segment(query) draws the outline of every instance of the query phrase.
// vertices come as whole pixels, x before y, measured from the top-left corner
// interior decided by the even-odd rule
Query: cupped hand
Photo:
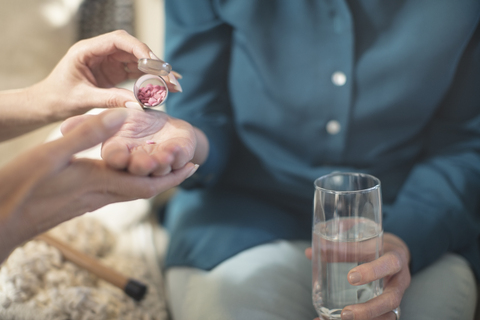
[[[161,177],[141,177],[111,168],[104,161],[72,157],[78,152],[94,146],[106,140],[118,131],[128,117],[128,109],[107,110],[98,116],[91,116],[71,130],[61,138],[44,144],[30,150],[5,166],[0,171],[0,252],[0,264],[14,247],[44,231],[76,216],[99,208],[110,203],[152,197],[179,184],[196,170],[194,163],[187,163],[181,168]]]
[[[43,97],[37,102],[44,105],[43,107],[50,110],[50,114],[58,120],[62,120],[68,117],[84,113],[93,108],[103,108],[124,107],[126,102],[136,102],[135,95],[129,90],[114,87],[127,79],[135,79],[143,74],[137,67],[138,59],[142,58],[157,59],[148,46],[126,32],[127,31],[119,30],[81,41],[73,45],[47,78],[33,86],[32,96]],[[164,77],[171,92],[178,91],[178,82],[172,83],[176,77],[171,73],[170,77]]]
[[[408,247],[400,238],[390,233],[384,233],[384,254],[379,258],[373,261],[356,267],[349,271],[347,278],[350,284],[355,285],[362,285],[375,280],[384,279],[384,289],[382,294],[364,303],[347,306],[342,311],[341,315],[343,320],[394,320],[396,316],[392,311],[399,306],[405,291],[410,284],[411,276],[409,268],[410,254]],[[312,259],[312,249],[308,248],[305,252],[307,258]]]
[[[132,174],[144,176],[150,175],[155,176],[161,176],[182,168],[193,159],[197,143],[197,139],[194,128],[188,123],[182,120],[171,117],[162,111],[152,110],[141,111],[127,108],[128,116],[123,126],[114,136],[103,143],[101,155],[103,159],[112,167],[118,169],[125,169]],[[63,123],[61,130],[66,134],[90,115],[83,115],[69,119]]]

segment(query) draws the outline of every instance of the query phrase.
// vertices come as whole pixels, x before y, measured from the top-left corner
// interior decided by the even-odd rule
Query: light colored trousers
[[[311,262],[304,256],[304,251],[311,243],[304,241],[276,241],[244,251],[225,261],[212,270],[208,271],[185,267],[175,267],[166,271],[167,292],[172,320],[312,320],[318,316],[312,304],[311,291]],[[471,320],[474,316],[476,301],[476,282],[472,271],[464,258],[453,254],[446,254],[437,262],[415,275],[403,298],[401,305],[401,320]]]

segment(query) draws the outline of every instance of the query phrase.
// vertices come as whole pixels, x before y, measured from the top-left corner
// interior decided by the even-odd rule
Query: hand
[[[110,139],[105,142],[102,147],[102,158],[112,167],[118,169],[127,169],[130,173],[143,176],[162,176],[172,171],[183,168],[188,162],[192,161],[197,147],[197,135],[195,129],[187,122],[169,116],[164,112],[153,110],[141,111],[127,108],[128,117],[121,129]],[[87,119],[90,115],[83,115],[69,119],[63,123],[61,129],[64,134],[68,132]]]
[[[365,263],[350,270],[347,276],[349,283],[353,285],[362,285],[372,281],[384,278],[384,289],[383,294],[364,303],[348,306],[343,309],[341,314],[343,319],[368,320],[383,320],[396,319],[392,310],[399,306],[405,291],[410,283],[411,277],[409,269],[410,252],[407,246],[401,239],[394,235],[389,233],[384,233],[384,254],[379,258],[369,263]],[[305,252],[306,256],[310,259],[312,258],[312,249],[308,248]],[[347,316],[350,313],[351,317]]]
[[[89,39],[80,41],[73,45],[46,79],[30,87],[16,90],[0,91],[0,111],[5,109],[0,114],[0,141],[12,138],[50,123],[83,113],[93,108],[134,107],[141,109],[131,90],[116,88],[114,86],[128,79],[138,78],[142,73],[137,69],[138,58],[145,58],[158,59],[147,46],[124,31],[116,31]],[[173,71],[164,78],[171,93],[182,90],[176,78],[182,76]]]
[[[197,168],[191,163],[185,164],[182,168],[161,177],[137,177],[126,172],[112,169],[103,160],[80,159],[71,158],[74,154],[103,142],[119,130],[127,117],[127,109],[108,110],[100,115],[90,117],[59,139],[39,146],[20,156],[0,170],[0,242],[0,264],[14,247],[44,231],[76,216],[99,208],[109,203],[125,201],[142,198],[149,198],[177,185],[194,172]]]
[[[81,114],[93,108],[105,108],[124,107],[126,102],[137,102],[131,90],[115,88],[116,85],[128,79],[135,79],[144,74],[137,69],[138,59],[143,58],[158,59],[151,51],[149,47],[123,30],[119,30],[92,38],[80,41],[73,45],[47,78],[32,87],[32,96],[41,97],[34,100],[41,103],[56,120],[62,120],[71,116]],[[169,77],[164,77],[171,92],[179,91],[173,71]]]

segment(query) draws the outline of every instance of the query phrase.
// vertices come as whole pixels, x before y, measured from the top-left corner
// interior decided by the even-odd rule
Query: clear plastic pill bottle
[[[160,76],[168,76],[172,69],[168,63],[161,60],[143,58],[138,60],[138,69],[146,74],[137,79],[134,84],[134,96],[143,108],[151,108],[158,107],[164,104],[168,97],[169,90],[165,80]]]

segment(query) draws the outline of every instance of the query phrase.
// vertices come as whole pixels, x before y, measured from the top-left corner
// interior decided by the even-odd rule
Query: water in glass
[[[313,303],[321,319],[326,320],[341,319],[340,314],[342,309],[348,305],[365,302],[381,294],[383,290],[383,279],[363,285],[356,286],[350,285],[347,279],[348,272],[353,268],[364,263],[372,261],[380,257],[383,252],[383,232],[381,226],[369,219],[356,217],[345,217],[322,222],[316,223],[313,232],[313,248],[314,252],[312,264],[313,270]]]

